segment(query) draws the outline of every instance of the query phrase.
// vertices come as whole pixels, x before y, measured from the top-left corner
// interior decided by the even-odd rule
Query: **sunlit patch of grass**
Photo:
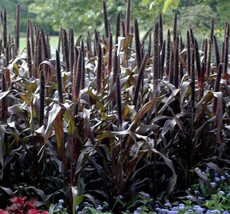
[[[59,37],[57,36],[50,36],[50,41],[51,53],[53,57],[55,53],[55,49],[56,50],[58,46],[58,41]],[[19,53],[20,53],[25,50],[26,46],[26,37],[21,37],[20,40],[20,48]]]

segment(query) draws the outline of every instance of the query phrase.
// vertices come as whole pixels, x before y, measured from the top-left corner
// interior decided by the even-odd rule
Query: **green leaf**
[[[77,195],[73,200],[72,214],[73,213],[75,213],[75,209],[77,205],[78,207],[82,202],[84,199],[84,195]]]
[[[175,8],[177,7],[180,1],[181,0],[166,0],[163,7],[162,11],[163,15],[164,13],[165,15],[170,7]]]
[[[62,149],[62,144],[64,144],[64,138],[63,123],[63,111],[59,111],[58,115],[56,117],[54,125],[55,133],[56,140],[57,146],[57,151],[59,155],[63,152]]]
[[[56,103],[54,103],[51,110],[49,112],[47,125],[44,136],[44,144],[46,144],[53,130],[55,121],[58,115],[61,110],[61,106]]]

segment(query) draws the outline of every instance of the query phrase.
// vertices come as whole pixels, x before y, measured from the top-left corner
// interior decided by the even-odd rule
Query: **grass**
[[[55,51],[56,50],[58,45],[58,41],[59,37],[57,36],[50,36],[50,44],[52,56],[54,57]],[[26,47],[26,37],[21,37],[20,40],[20,52],[22,52]]]

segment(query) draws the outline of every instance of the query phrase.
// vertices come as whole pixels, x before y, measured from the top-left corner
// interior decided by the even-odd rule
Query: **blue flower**
[[[211,187],[215,187],[216,185],[216,183],[214,182],[210,182]]]
[[[179,210],[181,210],[185,209],[185,205],[183,204],[179,204],[178,207]]]
[[[87,206],[91,205],[87,202],[82,203],[86,206]]]
[[[193,192],[197,195],[199,195],[201,193],[197,190],[196,190]]]
[[[205,199],[201,196],[198,196],[199,201],[200,200],[204,200]]]
[[[194,198],[190,195],[188,195],[187,198],[188,200],[192,200]]]
[[[98,205],[96,209],[99,211],[101,211],[103,209],[101,205]]]
[[[134,211],[133,214],[141,214],[137,211]]]
[[[75,210],[78,210],[79,208],[79,206],[75,206]]]
[[[63,209],[63,206],[61,204],[57,206],[57,209]]]
[[[103,205],[106,207],[110,205],[105,201],[104,200]]]
[[[82,213],[84,212],[80,211],[76,214],[84,214]]]
[[[118,198],[123,199],[123,196],[121,195],[119,195]]]
[[[226,194],[225,193],[224,191],[220,190],[218,193],[222,195]]]
[[[138,207],[137,210],[138,211],[140,212],[142,209],[141,207]]]
[[[193,209],[196,213],[203,213],[205,209],[199,206],[200,205],[195,205]]]
[[[208,172],[210,169],[210,167],[206,167],[206,170],[204,170]]]
[[[164,207],[171,207],[172,206],[170,202],[168,202],[164,204]]]
[[[218,181],[219,183],[220,179],[219,177],[215,177],[214,179],[217,183]]]
[[[176,211],[169,211],[166,213],[171,214],[178,214],[180,212]]]
[[[227,172],[224,174],[228,177],[230,177],[230,174]]]
[[[158,209],[158,213],[168,213],[170,211],[167,209]]]
[[[145,193],[144,196],[148,198],[151,196],[147,193]]]
[[[222,213],[218,210],[209,210],[205,213],[208,214],[219,214]]]
[[[223,176],[221,176],[220,180],[221,179],[223,182],[226,178]]]
[[[65,203],[64,202],[64,200],[63,199],[59,199],[58,203],[61,204]]]
[[[175,206],[170,209],[173,211],[177,211],[179,209],[178,206]]]

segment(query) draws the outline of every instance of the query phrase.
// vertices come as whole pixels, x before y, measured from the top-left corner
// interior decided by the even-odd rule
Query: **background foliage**
[[[43,26],[46,31],[53,35],[55,35],[61,26],[65,28],[69,28],[73,27],[78,36],[82,31],[92,31],[96,28],[100,30],[103,28],[102,17],[103,17],[102,10],[102,0],[89,0],[85,1],[81,0],[31,0],[14,0],[10,1],[6,0],[1,0],[1,8],[6,8],[9,12],[9,17],[11,17],[9,23],[13,26],[14,9],[16,4],[19,3],[22,5],[22,16],[21,31],[26,32],[26,24],[27,18],[33,18],[34,25]],[[203,33],[207,33],[210,23],[209,18],[214,17],[216,24],[216,29],[221,29],[224,24],[230,19],[230,14],[228,10],[230,6],[230,2],[227,0],[175,0],[133,0],[131,5],[132,17],[136,17],[140,21],[141,31],[146,31],[153,26],[153,22],[157,17],[161,10],[163,13],[164,24],[168,27],[172,26],[172,18],[175,11],[176,11],[180,14],[179,25],[186,29],[191,27],[195,27],[195,32],[201,32],[200,35],[201,38]],[[124,13],[126,0],[107,0],[108,13],[110,23],[115,22],[115,18],[117,11],[121,12],[123,19],[124,17]]]

